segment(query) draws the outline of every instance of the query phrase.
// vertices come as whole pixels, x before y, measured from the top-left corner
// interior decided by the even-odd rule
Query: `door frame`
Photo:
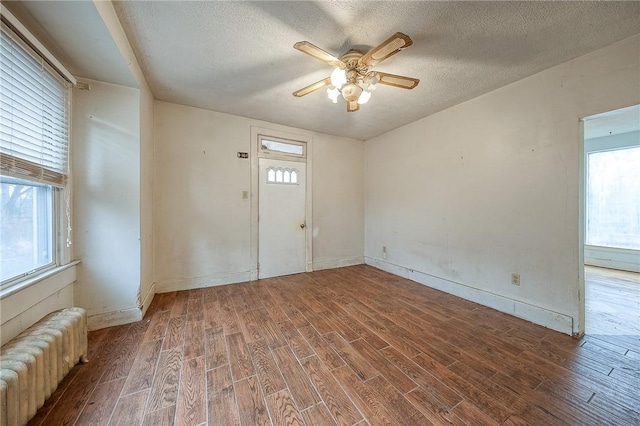
[[[579,160],[578,169],[579,173],[578,190],[578,220],[579,224],[578,237],[578,323],[574,330],[574,335],[580,337],[586,333],[586,303],[585,270],[586,231],[587,223],[587,192],[588,175],[587,160],[588,152],[586,144],[584,127],[586,121],[595,119],[619,113],[625,110],[638,108],[637,104],[619,108],[610,109],[606,111],[579,118]]]
[[[579,226],[578,233],[578,281],[577,285],[578,307],[578,323],[573,328],[572,333],[574,337],[581,337],[585,334],[586,312],[586,300],[584,252],[584,247],[586,232],[586,180],[584,138],[584,120],[586,117],[579,118],[579,150],[578,154],[579,158],[578,171],[578,222]]]
[[[273,158],[261,154],[259,148],[259,137],[270,137],[275,139],[288,140],[296,142],[304,142],[306,146],[306,167],[305,208],[305,265],[306,272],[312,272],[312,251],[313,247],[312,240],[313,234],[312,211],[312,144],[313,140],[310,135],[292,133],[280,130],[251,126],[250,152],[249,154],[251,171],[250,194],[250,260],[251,264],[250,280],[257,280],[259,275],[259,256],[258,252],[259,224],[258,218],[259,210],[259,158]],[[295,159],[282,157],[286,161],[295,161]]]

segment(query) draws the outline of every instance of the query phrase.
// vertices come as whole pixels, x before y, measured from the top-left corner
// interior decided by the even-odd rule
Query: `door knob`
[[[303,229],[307,226],[305,225],[307,224],[303,223],[301,225],[300,223],[300,228]]]

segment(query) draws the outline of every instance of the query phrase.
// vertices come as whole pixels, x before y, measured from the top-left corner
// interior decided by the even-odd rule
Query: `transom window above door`
[[[280,157],[292,159],[298,159],[298,161],[303,161],[306,157],[306,144],[302,142],[287,140],[277,139],[264,136],[259,136],[259,150],[261,155],[267,157],[274,157],[272,158]]]

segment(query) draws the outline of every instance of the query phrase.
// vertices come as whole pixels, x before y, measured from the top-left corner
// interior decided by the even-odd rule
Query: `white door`
[[[306,226],[305,222],[306,202],[306,164],[302,162],[289,161],[266,158],[259,158],[259,177],[258,200],[259,204],[258,231],[258,244],[259,278],[266,278],[304,272],[306,268]]]

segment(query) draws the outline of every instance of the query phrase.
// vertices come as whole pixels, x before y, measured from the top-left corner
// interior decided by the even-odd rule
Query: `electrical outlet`
[[[386,246],[383,246],[382,249],[382,255],[383,259],[386,259],[387,257],[387,251]]]
[[[514,273],[512,273],[511,276],[511,284],[514,285],[519,286],[520,284],[520,274]]]

